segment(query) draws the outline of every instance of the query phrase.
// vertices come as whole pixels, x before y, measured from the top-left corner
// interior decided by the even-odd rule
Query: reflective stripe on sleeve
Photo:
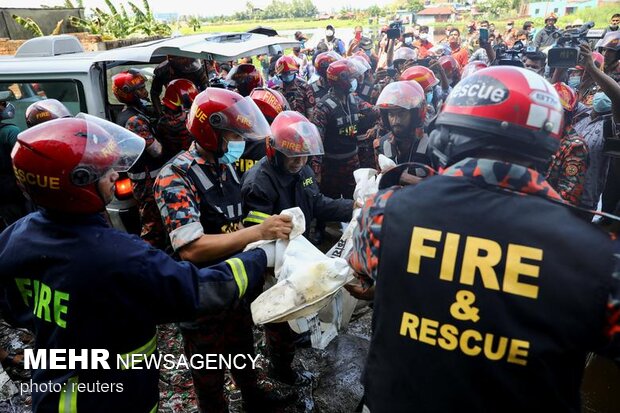
[[[232,271],[239,290],[239,299],[244,295],[248,285],[248,280],[246,271],[243,262],[238,258],[232,258],[225,261],[230,267]]]
[[[247,216],[243,221],[244,222],[249,222],[259,224],[266,220],[271,215],[256,211],[250,211]]]
[[[78,392],[75,387],[78,382],[78,376],[69,378],[67,382],[63,387],[61,391],[60,396],[58,410],[59,413],[77,413],[77,396]]]
[[[120,354],[119,357],[126,361],[125,363],[121,363],[121,370],[131,369],[132,368],[139,363],[141,363],[145,358],[154,353],[156,349],[157,339],[155,335],[145,344],[137,349],[124,354]]]

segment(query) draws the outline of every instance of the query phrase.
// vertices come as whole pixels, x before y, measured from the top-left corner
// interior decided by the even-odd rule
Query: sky
[[[151,7],[154,13],[176,12],[182,15],[192,15],[197,14],[205,16],[220,15],[228,15],[241,10],[245,9],[246,0],[231,0],[222,2],[211,0],[183,0],[179,1],[171,0],[148,0]],[[374,4],[380,6],[384,6],[394,1],[392,0],[313,0],[319,11],[338,11],[343,7],[366,8]],[[18,7],[23,8],[34,7],[36,8],[42,5],[54,6],[64,4],[64,0],[20,0],[17,2],[14,0],[0,0],[0,7]],[[103,0],[83,0],[83,4],[87,9],[91,7],[100,7],[107,9]],[[253,0],[254,7],[263,7],[272,2],[269,0]],[[142,0],[134,0],[135,4],[141,7]],[[123,1],[112,0],[114,4],[127,3]],[[77,0],[72,1],[76,4]]]

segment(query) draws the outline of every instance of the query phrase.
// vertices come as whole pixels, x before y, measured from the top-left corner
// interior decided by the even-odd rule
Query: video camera
[[[591,30],[594,26],[594,22],[587,22],[577,29],[572,29],[564,31],[557,39],[556,43],[548,52],[548,66],[555,68],[572,68],[578,65],[580,54],[579,48],[581,44],[588,43],[588,39],[593,39],[600,38],[600,30]]]
[[[393,21],[395,22],[390,23],[388,28],[385,32],[387,35],[388,39],[396,39],[400,38],[403,32],[403,29],[402,22],[398,21]]]
[[[528,50],[522,42],[518,40],[514,43],[512,48],[507,48],[505,44],[501,44],[495,49],[497,64],[500,65],[513,66],[520,67],[524,67],[522,58],[524,54],[528,52]]]

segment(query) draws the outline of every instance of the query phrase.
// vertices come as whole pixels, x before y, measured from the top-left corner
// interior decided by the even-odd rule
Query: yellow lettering
[[[484,354],[488,359],[496,361],[501,359],[505,356],[508,340],[506,337],[499,337],[497,348],[494,352],[493,349],[493,342],[494,336],[490,333],[485,334],[484,349]]]
[[[50,177],[49,184],[49,188],[52,189],[56,190],[60,189],[60,181],[59,177]]]
[[[38,305],[39,297],[39,288],[40,284],[38,280],[33,280],[33,284],[34,288],[33,289],[34,293],[33,296],[34,300],[33,305],[33,314],[36,314],[36,310]]]
[[[407,312],[403,312],[403,315],[400,328],[400,335],[405,336],[409,335],[410,338],[417,340],[417,335],[416,330],[419,325],[419,318],[415,315]]]
[[[424,245],[424,241],[428,240],[438,242],[441,238],[441,231],[419,227],[414,227],[412,232],[407,272],[414,274],[419,274],[420,271],[421,257],[435,258],[436,254],[436,248]]]
[[[458,329],[454,325],[448,324],[443,324],[440,328],[440,335],[441,337],[437,340],[440,347],[444,348],[443,349],[451,351],[456,349],[458,345],[458,341],[457,337],[458,333]]]
[[[428,319],[423,317],[421,321],[420,334],[419,341],[434,346],[436,342],[435,338],[439,324],[437,321]]]
[[[38,302],[37,310],[35,315],[39,318],[43,319],[48,322],[51,321],[50,314],[50,307],[49,307],[52,297],[52,292],[49,286],[41,282],[40,292],[40,296]]]
[[[463,353],[470,356],[475,356],[481,353],[481,347],[476,345],[470,348],[468,343],[471,338],[478,342],[482,340],[482,336],[478,331],[472,330],[465,330],[460,337],[460,348]]]
[[[38,186],[44,188],[48,186],[48,177],[46,176],[36,175],[37,180],[36,178],[37,184]]]
[[[66,328],[66,320],[62,319],[61,316],[63,314],[67,314],[68,306],[60,302],[69,302],[69,294],[64,292],[59,291],[55,291],[54,298],[54,320],[57,325],[62,328]]]
[[[499,290],[499,285],[496,274],[493,268],[500,262],[502,255],[501,247],[497,242],[482,238],[468,236],[466,240],[463,262],[460,279],[460,282],[467,285],[473,285],[477,268],[480,272],[484,287],[490,289]],[[484,255],[479,254],[484,251]]]
[[[446,238],[441,265],[440,275],[439,278],[446,281],[453,281],[454,277],[454,273],[460,235],[453,233],[447,233]]]
[[[32,298],[32,291],[30,287],[31,285],[31,279],[17,278],[15,280],[18,289],[23,299],[26,306],[28,306],[28,298]]]
[[[32,173],[28,172],[27,174],[26,172],[26,177],[27,183],[31,185],[35,185],[36,183],[36,176]]]
[[[528,352],[530,344],[526,341],[515,339],[511,340],[509,353],[507,361],[511,363],[527,366],[527,360]]]
[[[535,299],[537,299],[539,287],[534,285],[527,284],[519,281],[519,276],[539,277],[540,266],[524,263],[523,264],[522,259],[529,259],[541,262],[543,257],[543,252],[541,249],[524,246],[523,245],[509,244],[507,252],[506,264],[506,268],[503,281],[503,291],[513,294]]]

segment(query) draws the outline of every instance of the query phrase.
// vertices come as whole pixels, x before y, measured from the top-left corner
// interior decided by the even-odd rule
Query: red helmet
[[[370,63],[360,56],[359,55],[355,55],[349,58],[351,60],[358,65],[359,65],[361,73],[363,74],[367,71],[372,69]]]
[[[202,64],[199,59],[192,58],[180,56],[175,56],[169,55],[168,59],[171,65],[177,74],[190,74],[195,73],[201,70]]]
[[[384,126],[388,127],[389,123],[387,116],[388,109],[404,109],[414,111],[414,115],[412,127],[417,128],[423,127],[427,109],[425,93],[421,86],[418,83],[409,81],[397,81],[389,84],[384,87],[376,102],[376,106],[380,108]]]
[[[576,92],[570,87],[566,84],[562,82],[557,82],[553,84],[553,85],[558,94],[561,104],[564,110],[568,112],[572,112],[575,108],[577,104],[578,100]]]
[[[457,61],[455,60],[453,56],[449,55],[443,55],[438,60],[440,64],[444,70],[448,78],[454,79],[459,77],[461,68]]]
[[[69,213],[78,213],[87,214],[101,212],[106,205],[97,188],[97,182],[111,169],[120,172],[126,171],[137,161],[145,147],[145,140],[122,127],[105,120],[88,115],[79,114],[74,118],[60,118],[37,125],[19,134],[11,155],[17,180],[21,188],[37,205],[47,209]]]
[[[130,68],[130,70],[118,73],[112,77],[113,84],[112,87],[113,92],[118,101],[127,104],[134,104],[139,102],[141,98],[145,98],[148,95],[145,88],[147,80],[145,76],[136,70]],[[144,89],[143,93],[140,89]]]
[[[279,91],[268,88],[259,87],[252,90],[250,96],[259,108],[269,123],[273,122],[273,121],[278,114],[286,110],[290,110],[290,106],[284,96]]]
[[[164,96],[161,103],[173,111],[177,111],[182,109],[189,110],[193,101],[199,92],[194,83],[186,79],[176,79],[168,83]]]
[[[275,67],[275,71],[276,75],[284,74],[291,71],[296,72],[299,70],[299,66],[296,60],[291,56],[281,56],[276,62]]]
[[[462,80],[476,72],[482,69],[488,68],[488,64],[482,61],[472,61],[467,64],[463,69],[462,75],[461,76],[461,80]]]
[[[351,87],[351,81],[361,75],[360,70],[360,65],[348,59],[344,59],[331,63],[329,66],[326,73],[329,86],[345,91],[349,91]]]
[[[417,60],[418,55],[416,50],[406,47],[401,47],[395,51],[393,55],[393,63],[395,67],[408,61],[413,61]]]
[[[354,56],[359,56],[363,58],[368,64],[370,67],[372,63],[372,62],[369,56],[362,50],[358,50],[358,51],[354,53]]]
[[[263,78],[253,64],[239,64],[241,65],[234,66],[228,74],[226,79],[229,85],[230,86],[237,89],[238,93],[247,97],[254,88],[263,86]]]
[[[475,73],[458,83],[450,93],[436,121],[437,129],[431,133],[430,143],[432,147],[431,156],[436,167],[444,167],[469,156],[475,156],[482,150],[493,150],[506,153],[534,162],[537,167],[544,168],[550,157],[557,149],[562,132],[564,114],[557,91],[541,76],[533,72],[522,68],[507,66],[494,66]]]
[[[271,126],[271,136],[267,139],[266,146],[266,155],[271,162],[276,162],[276,152],[280,152],[287,157],[309,156],[324,155],[322,140],[318,128],[304,116],[298,112],[292,111],[284,111],[277,115]]]
[[[66,107],[62,103],[55,99],[47,99],[38,101],[30,105],[26,110],[25,114],[27,127],[31,127],[50,120],[61,118],[71,117],[72,115]]]
[[[318,54],[314,62],[314,65],[317,72],[321,77],[325,78],[327,69],[332,62],[344,59],[339,54],[333,51],[329,51]]]
[[[404,71],[400,76],[399,80],[403,81],[415,81],[420,84],[425,92],[431,91],[433,87],[439,83],[439,79],[437,79],[433,71],[426,67],[422,66],[412,66]]]
[[[187,118],[187,128],[203,149],[220,154],[222,153],[222,143],[220,137],[221,131],[228,130],[238,134],[247,140],[254,140],[266,138],[270,133],[269,125],[257,106],[250,97],[243,97],[237,93],[226,89],[218,88],[208,88],[196,96]]]

